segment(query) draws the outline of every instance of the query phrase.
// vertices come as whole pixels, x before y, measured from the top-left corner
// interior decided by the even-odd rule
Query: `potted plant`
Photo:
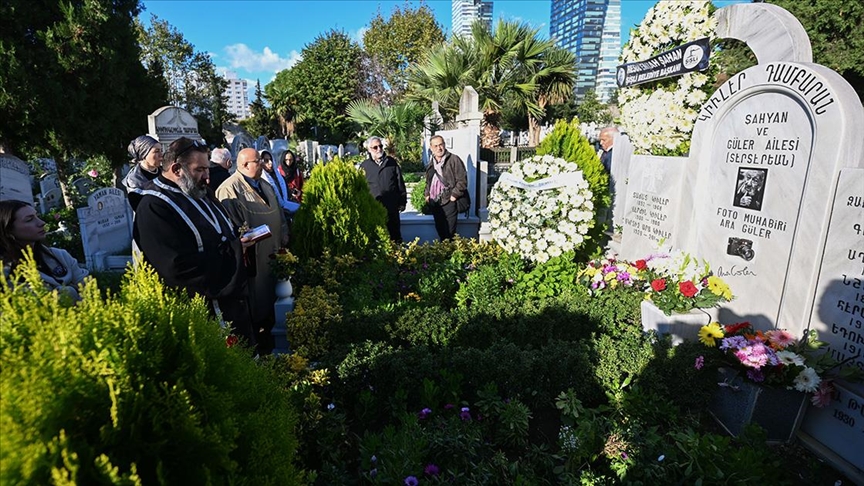
[[[279,299],[289,297],[293,294],[293,290],[290,278],[295,274],[298,263],[297,257],[285,248],[281,248],[276,252],[270,255],[271,260],[270,264],[272,273],[277,280],[276,289],[276,294]]]

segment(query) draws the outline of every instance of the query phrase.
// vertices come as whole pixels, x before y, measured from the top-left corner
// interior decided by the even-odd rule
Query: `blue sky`
[[[218,0],[143,0],[145,10],[140,16],[147,25],[152,14],[168,22],[180,31],[197,50],[210,53],[217,68],[235,71],[239,77],[251,80],[251,86],[259,78],[263,87],[275,77],[275,73],[296,63],[304,46],[314,41],[317,36],[333,29],[342,30],[359,42],[362,38],[362,34],[378,10],[387,18],[395,6],[405,5],[405,0],[270,0],[266,1]],[[549,34],[550,0],[495,0],[493,6],[494,18],[516,19],[530,23],[546,38]],[[651,0],[622,0],[622,43],[626,41],[629,30],[640,22],[649,8],[656,2]],[[451,0],[426,0],[426,4],[432,9],[445,34],[449,34],[451,25]],[[418,1],[408,1],[412,5],[418,5]]]

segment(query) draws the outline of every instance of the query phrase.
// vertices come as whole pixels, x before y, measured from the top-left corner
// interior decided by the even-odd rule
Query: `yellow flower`
[[[609,272],[604,276],[604,280],[608,282],[609,281],[613,281],[616,279],[617,275],[615,272]]]
[[[699,338],[701,342],[707,346],[713,347],[716,345],[715,340],[724,337],[724,333],[722,328],[719,323],[715,322],[702,327],[699,332]]]
[[[594,267],[590,266],[588,266],[584,271],[584,272],[587,276],[592,277],[597,273],[598,269]]]
[[[711,292],[716,295],[722,297],[728,301],[732,299],[732,295],[731,290],[727,284],[720,278],[712,275],[708,277],[708,287]]]

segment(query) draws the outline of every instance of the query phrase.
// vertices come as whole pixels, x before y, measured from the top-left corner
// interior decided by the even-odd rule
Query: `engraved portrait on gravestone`
[[[735,194],[733,200],[733,205],[738,207],[757,210],[761,210],[767,176],[767,169],[753,169],[739,168]]]

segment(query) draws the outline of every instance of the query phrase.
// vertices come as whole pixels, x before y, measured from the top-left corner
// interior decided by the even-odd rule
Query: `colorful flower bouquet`
[[[720,352],[716,359],[721,366],[734,369],[752,382],[769,386],[783,387],[813,394],[810,402],[819,407],[823,407],[830,403],[832,390],[831,380],[824,377],[828,371],[840,365],[827,354],[817,352],[825,343],[817,340],[815,330],[805,332],[804,336],[799,340],[785,330],[775,329],[763,332],[755,330],[748,321],[731,325],[723,326],[718,323],[712,323],[702,327],[699,333],[699,340],[707,346]],[[701,355],[696,362],[696,369],[702,369],[706,359]]]
[[[709,263],[681,251],[653,254],[644,260],[634,262],[634,266],[644,272],[645,279],[648,284],[646,288],[647,297],[662,311],[667,315],[687,312],[695,308],[709,308],[731,300],[733,296],[729,287],[721,278],[712,274]]]
[[[605,289],[615,289],[619,287],[633,287],[640,288],[644,281],[644,271],[645,267],[644,260],[640,260],[641,267],[622,260],[618,260],[612,255],[605,258],[592,260],[587,265],[579,274],[579,280],[588,287],[591,293],[595,295],[600,293]]]

